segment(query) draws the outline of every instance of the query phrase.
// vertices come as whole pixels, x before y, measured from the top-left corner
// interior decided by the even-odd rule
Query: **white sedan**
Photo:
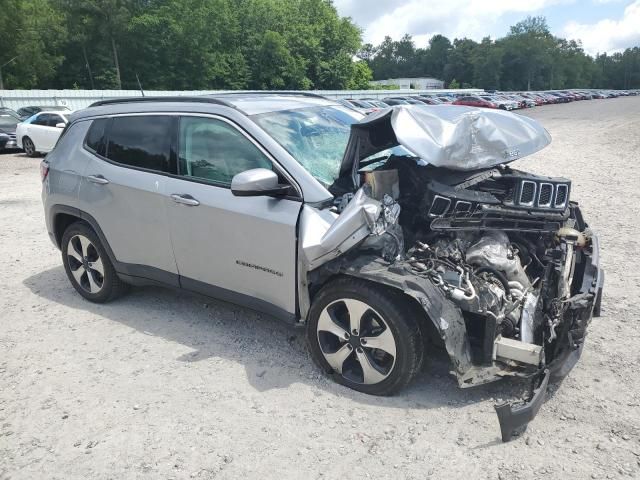
[[[63,113],[54,111],[43,111],[34,115],[18,125],[16,129],[16,140],[19,148],[22,148],[28,156],[35,156],[38,152],[47,153],[53,149],[64,128],[68,122],[68,112]]]

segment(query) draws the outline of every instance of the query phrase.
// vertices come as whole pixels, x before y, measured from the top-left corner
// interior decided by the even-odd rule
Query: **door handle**
[[[186,194],[171,194],[170,196],[174,202],[181,204],[183,204],[189,206],[197,206],[201,203],[190,195]]]
[[[87,177],[88,181],[92,182],[92,183],[104,185],[104,184],[108,184],[109,182],[104,176],[100,175],[90,175],[88,176]]]

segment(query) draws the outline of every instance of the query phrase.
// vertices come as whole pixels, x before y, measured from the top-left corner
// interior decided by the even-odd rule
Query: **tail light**
[[[49,164],[44,159],[40,164],[40,171],[41,181],[44,182],[44,181],[47,177],[49,172]]]

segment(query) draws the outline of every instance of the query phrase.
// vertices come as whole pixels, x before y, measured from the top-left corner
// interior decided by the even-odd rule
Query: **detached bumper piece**
[[[513,404],[505,403],[494,406],[499,420],[503,442],[508,442],[516,431],[528,424],[537,414],[545,400],[550,376],[549,370],[545,370],[542,375],[542,380],[538,387],[533,389],[531,397],[529,401],[521,405],[513,406]]]

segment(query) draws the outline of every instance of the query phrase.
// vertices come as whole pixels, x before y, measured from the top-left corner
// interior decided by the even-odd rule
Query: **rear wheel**
[[[76,222],[69,226],[63,235],[61,244],[63,265],[70,281],[78,293],[88,300],[98,303],[107,302],[120,296],[126,290],[126,284],[120,280],[104,248],[95,232],[84,222]]]
[[[32,140],[28,137],[23,137],[22,142],[23,148],[28,157],[35,157],[37,153],[35,146]]]
[[[332,282],[326,286],[316,295],[308,316],[307,338],[314,361],[324,370],[330,373],[337,382],[361,392],[377,395],[392,395],[411,382],[422,366],[424,345],[415,313],[403,296],[387,288],[358,279],[346,277]]]

